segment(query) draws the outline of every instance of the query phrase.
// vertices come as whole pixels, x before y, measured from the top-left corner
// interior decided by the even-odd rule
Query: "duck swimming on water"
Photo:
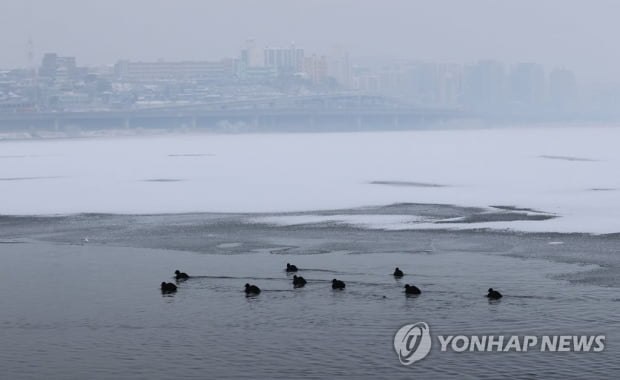
[[[499,299],[503,297],[501,293],[500,292],[493,289],[494,288],[489,288],[488,290],[488,294],[485,296],[488,297],[490,299],[495,299],[493,300]]]
[[[292,265],[289,263],[287,263],[286,272],[297,272],[298,270],[297,266],[293,265]]]
[[[421,290],[417,287],[413,285],[406,284],[404,287],[405,289],[405,294],[408,295],[417,295],[421,294]]]
[[[343,281],[335,279],[333,279],[332,282],[332,289],[344,289],[346,285],[345,284]]]
[[[175,284],[171,283],[162,282],[161,285],[161,289],[162,293],[167,294],[174,293],[177,291],[177,287]]]
[[[294,275],[293,278],[293,282],[294,288],[300,288],[305,286],[307,282],[303,277]]]
[[[245,292],[247,296],[251,296],[260,294],[261,290],[255,285],[251,285],[248,283],[246,283],[245,286]]]
[[[393,274],[395,278],[400,278],[404,276],[404,273],[397,267],[396,267]]]
[[[178,270],[175,271],[175,276],[176,280],[185,280],[190,278],[190,277],[187,273],[181,272]]]

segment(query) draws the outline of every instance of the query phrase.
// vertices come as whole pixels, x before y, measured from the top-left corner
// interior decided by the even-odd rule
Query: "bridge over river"
[[[181,104],[158,106],[144,106],[137,108],[117,110],[69,112],[0,113],[0,130],[61,130],[69,128],[90,129],[148,128],[195,128],[219,130],[231,129],[252,130],[357,130],[381,127],[394,129],[409,128],[420,125],[472,117],[464,111],[453,108],[423,107],[409,104],[382,96],[363,94],[331,94],[327,95],[260,97],[249,99],[238,99],[195,104]]]

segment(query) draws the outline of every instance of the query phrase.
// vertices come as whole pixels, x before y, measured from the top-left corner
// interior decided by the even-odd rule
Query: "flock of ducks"
[[[261,289],[257,286],[252,284],[246,283],[244,290],[247,296],[255,296],[261,293]],[[175,293],[177,290],[177,286],[172,283],[161,282],[161,290],[163,294]],[[293,275],[293,288],[302,288],[308,283],[302,276]],[[404,287],[406,295],[420,295],[421,291],[417,286],[406,284]],[[337,290],[341,290],[345,289],[346,285],[344,281],[336,279],[332,279],[332,289]],[[502,298],[502,294],[490,287],[486,296],[487,298],[495,300]],[[178,281],[184,281],[191,277],[186,273],[175,270],[175,279]],[[287,262],[286,269],[286,273],[294,273],[299,271],[298,267]],[[403,271],[396,267],[393,273],[393,276],[398,279],[402,278],[404,275]]]

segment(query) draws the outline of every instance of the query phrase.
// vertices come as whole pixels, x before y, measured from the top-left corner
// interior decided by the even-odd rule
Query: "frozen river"
[[[401,203],[432,203],[479,207],[514,206],[553,215],[557,218],[534,221],[486,222],[475,227],[509,228],[526,231],[582,232],[601,233],[620,232],[620,178],[616,174],[620,165],[620,152],[615,144],[620,138],[620,129],[599,127],[563,128],[531,128],[520,129],[311,134],[213,135],[206,134],[147,137],[29,141],[6,141],[0,143],[0,191],[4,200],[0,205],[0,214],[59,214],[87,212],[132,214],[198,212],[267,212],[333,209]],[[390,228],[435,228],[427,219],[390,221]],[[451,228],[472,227],[452,222]]]

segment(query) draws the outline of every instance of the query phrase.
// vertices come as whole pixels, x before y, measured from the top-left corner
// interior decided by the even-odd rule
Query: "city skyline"
[[[88,65],[111,64],[120,58],[135,61],[154,61],[160,58],[171,61],[189,61],[212,60],[222,57],[233,57],[249,36],[276,46],[286,46],[293,41],[311,51],[324,55],[333,43],[347,46],[353,58],[361,62],[365,57],[463,63],[486,59],[492,59],[508,62],[539,62],[548,69],[563,65],[575,71],[583,82],[616,82],[620,76],[620,55],[615,48],[617,29],[614,18],[620,9],[618,2],[602,0],[593,5],[577,1],[543,1],[495,2],[486,0],[421,2],[392,0],[387,2],[326,1],[322,0],[305,3],[270,0],[257,2],[239,0],[219,3],[186,0],[182,6],[170,1],[147,2],[140,0],[129,2],[88,3],[72,0],[60,0],[53,3],[34,0],[24,1],[7,0],[0,21],[0,49],[3,53],[0,65],[3,69],[28,65],[28,39],[32,37],[35,63],[47,52],[80,57],[80,63]]]
[[[307,66],[312,65],[316,66],[321,64],[320,60],[325,59],[323,70],[333,70],[336,57],[343,56],[347,63],[346,74],[333,75],[333,71],[329,74],[338,78],[340,83],[348,87],[360,88],[358,84],[353,87],[350,78],[343,80],[343,76],[350,77],[350,71],[356,70],[358,71],[371,70],[376,73],[408,65],[434,65],[458,67],[462,70],[486,62],[495,62],[502,65],[507,74],[512,70],[524,65],[538,65],[542,70],[546,80],[556,71],[570,71],[575,78],[576,84],[583,85],[591,85],[578,80],[582,77],[567,65],[546,66],[541,63],[533,61],[506,62],[492,58],[481,58],[466,62],[448,62],[397,58],[391,59],[353,58],[349,51],[344,46],[333,45],[328,54],[324,54],[308,51],[301,45],[291,42],[286,46],[280,46],[270,43],[261,43],[253,38],[237,45],[241,47],[234,56],[217,57],[210,60],[174,60],[161,57],[155,60],[132,60],[119,58],[110,63],[96,65],[82,64],[80,57],[55,51],[43,53],[38,61],[33,60],[30,66],[25,66],[0,69],[5,71],[27,69],[33,69],[40,72],[42,62],[50,55],[70,57],[73,65],[90,69],[101,68],[113,68],[117,71],[119,66],[127,63],[136,64],[159,64],[163,63],[174,64],[193,64],[197,65],[206,64],[221,66],[223,62],[229,64],[236,62],[245,62],[245,66],[282,68],[285,61],[293,63],[294,69],[291,73],[296,72],[303,73],[307,71]],[[255,51],[248,56],[249,43]],[[142,77],[149,77],[150,73],[146,72]],[[310,63],[308,59],[315,59]],[[293,69],[292,65],[289,69]]]
[[[0,72],[0,92],[1,108],[6,112],[25,112],[49,110],[77,110],[112,109],[147,106],[153,102],[160,104],[197,103],[232,97],[239,99],[251,94],[286,96],[306,93],[325,94],[352,90],[360,93],[374,93],[397,98],[423,106],[455,107],[490,115],[503,113],[507,115],[574,116],[593,107],[600,110],[601,99],[609,103],[606,108],[614,108],[616,89],[607,94],[589,93],[587,87],[579,86],[574,72],[564,67],[547,70],[539,63],[529,62],[507,65],[497,60],[484,60],[463,64],[449,64],[433,62],[396,62],[389,65],[371,68],[354,65],[343,48],[332,51],[330,56],[318,55],[292,43],[289,47],[262,46],[255,40],[247,40],[235,59],[225,58],[215,61],[138,61],[120,60],[108,68],[80,66],[76,57],[47,52],[37,68]]]

